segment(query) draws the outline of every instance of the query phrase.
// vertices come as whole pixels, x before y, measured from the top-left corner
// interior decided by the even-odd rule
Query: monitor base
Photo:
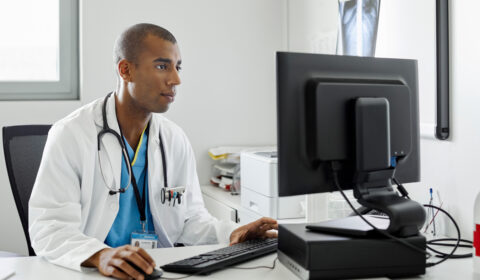
[[[332,220],[311,224],[306,224],[306,229],[317,232],[350,236],[365,237],[383,237],[364,221],[358,216],[351,216],[349,217]],[[371,215],[363,215],[363,217],[376,227],[382,230],[386,230],[389,225],[389,219],[387,216]]]

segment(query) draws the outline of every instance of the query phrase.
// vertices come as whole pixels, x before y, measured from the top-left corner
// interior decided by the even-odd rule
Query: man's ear
[[[128,60],[124,59],[123,59],[118,62],[117,67],[118,73],[121,79],[126,82],[130,82],[132,77],[131,76],[131,69],[132,65],[131,64]]]

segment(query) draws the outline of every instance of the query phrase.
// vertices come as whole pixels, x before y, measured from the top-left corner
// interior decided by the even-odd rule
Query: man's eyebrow
[[[158,57],[160,58],[156,58],[153,62],[163,62],[170,63],[172,62],[171,59],[165,58]]]
[[[170,63],[171,65],[172,61],[172,60],[167,58],[163,58],[159,57],[160,58],[156,58],[153,62],[161,62]],[[177,65],[180,65],[182,61],[180,59],[177,63]]]

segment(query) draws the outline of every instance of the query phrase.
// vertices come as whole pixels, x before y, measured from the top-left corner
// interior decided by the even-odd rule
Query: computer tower
[[[304,224],[279,224],[278,254],[280,262],[302,279],[335,279],[375,277],[405,277],[425,274],[426,264],[426,256],[394,240],[382,237],[369,238],[365,237],[349,237],[315,232],[307,230]],[[426,250],[426,238],[420,234],[413,237],[401,238],[405,241],[423,250]]]

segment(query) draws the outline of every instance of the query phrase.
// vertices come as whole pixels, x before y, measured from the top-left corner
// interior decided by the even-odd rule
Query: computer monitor
[[[402,183],[417,182],[420,178],[417,65],[415,60],[278,52],[277,57],[277,95],[279,196],[285,196],[338,191],[334,178],[338,178],[338,185],[343,189],[353,189],[355,197],[362,205],[386,213],[390,218],[389,232],[400,236],[409,236],[417,234],[425,219],[423,207],[416,202],[400,197],[392,187],[393,178]]]

